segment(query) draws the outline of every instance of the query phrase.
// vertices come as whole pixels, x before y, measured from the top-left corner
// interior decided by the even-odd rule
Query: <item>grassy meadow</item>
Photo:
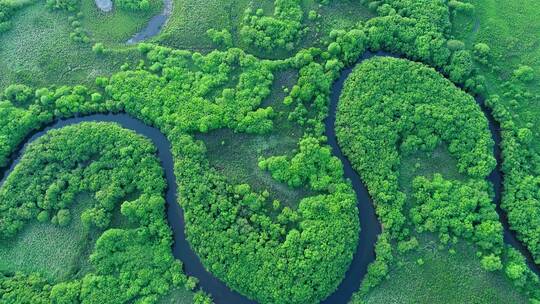
[[[484,304],[528,303],[528,298],[519,293],[515,287],[506,278],[501,272],[491,273],[482,269],[479,260],[475,254],[475,248],[468,243],[461,242],[454,246],[454,251],[449,251],[448,248],[440,249],[438,240],[430,235],[423,235],[419,237],[420,245],[418,250],[396,257],[390,270],[389,277],[371,291],[364,299],[366,304],[436,304],[457,303]]]

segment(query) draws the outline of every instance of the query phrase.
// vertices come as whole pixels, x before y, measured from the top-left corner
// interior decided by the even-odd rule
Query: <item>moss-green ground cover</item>
[[[63,85],[76,84],[93,84],[96,77],[109,75],[119,70],[121,65],[126,62],[136,62],[140,57],[136,49],[128,49],[101,56],[97,56],[92,50],[92,45],[74,42],[70,40],[69,36],[71,29],[67,14],[56,11],[50,12],[43,1],[39,1],[17,12],[15,16],[12,29],[0,35],[0,84],[0,88],[4,88],[13,83],[22,83],[34,86],[47,86],[53,84]]]
[[[53,281],[60,281],[66,279],[75,274],[85,266],[96,236],[94,232],[87,231],[82,225],[80,217],[83,211],[93,204],[91,196],[83,195],[74,202],[73,219],[67,227],[60,227],[47,223],[40,223],[36,221],[27,226],[16,239],[10,239],[0,244],[0,270],[9,272],[22,271],[28,273],[40,272]]]
[[[447,248],[439,249],[439,242],[434,236],[424,235],[419,238],[420,244],[417,250],[398,257],[391,268],[387,279],[373,290],[364,298],[365,303],[376,304],[425,304],[468,303],[481,304],[528,303],[528,299],[521,294],[516,289],[502,274],[488,272],[482,269],[473,247],[470,243],[460,242],[454,247],[452,253]]]
[[[89,31],[92,39],[97,42],[123,44],[137,32],[143,28],[151,18],[162,10],[163,6],[162,0],[151,0],[151,10],[139,11],[128,11],[123,9],[115,8],[111,13],[103,13],[97,8],[93,0],[82,0],[80,10],[83,14],[82,27]]]

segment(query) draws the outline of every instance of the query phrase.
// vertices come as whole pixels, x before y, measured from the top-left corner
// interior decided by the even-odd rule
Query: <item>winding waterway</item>
[[[177,202],[177,185],[174,173],[174,166],[170,142],[158,129],[151,127],[136,119],[126,114],[96,114],[89,116],[60,120],[38,132],[32,134],[13,156],[10,166],[3,174],[1,184],[19,161],[27,145],[50,130],[88,121],[114,122],[149,138],[157,148],[159,158],[163,167],[168,187],[166,192],[167,212],[168,221],[174,236],[173,253],[174,257],[182,261],[186,274],[198,278],[201,287],[207,292],[211,293],[216,303],[250,304],[255,302],[230,289],[226,285],[205,269],[199,258],[191,248],[186,238],[184,230],[184,212]],[[368,265],[375,260],[374,246],[378,236],[381,232],[381,227],[376,215],[372,201],[365,186],[347,158],[343,154],[338,144],[334,128],[338,102],[345,82],[354,67],[342,71],[338,80],[333,84],[331,98],[329,115],[325,122],[326,129],[325,133],[334,155],[343,163],[345,177],[351,180],[357,198],[361,229],[358,246],[346,275],[336,291],[321,303],[327,304],[346,304],[358,288],[367,270]],[[517,249],[525,256],[530,267],[535,273],[540,274],[539,270],[528,251],[509,228],[508,222],[505,214],[500,207],[503,177],[501,171],[500,128],[481,98],[477,98],[477,102],[481,107],[489,121],[489,127],[496,145],[494,151],[497,162],[497,167],[488,178],[495,186],[495,200],[500,218],[504,228],[504,239],[506,243]],[[359,60],[358,64],[364,60],[376,56],[386,56],[397,57],[384,52],[374,53],[368,52]]]

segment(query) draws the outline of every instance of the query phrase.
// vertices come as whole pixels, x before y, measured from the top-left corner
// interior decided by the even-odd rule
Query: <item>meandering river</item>
[[[19,161],[27,145],[50,130],[88,121],[114,122],[149,138],[157,148],[168,186],[166,194],[167,208],[167,218],[174,235],[173,256],[183,262],[186,274],[198,278],[201,287],[207,292],[211,293],[216,303],[250,304],[255,302],[233,291],[204,268],[199,258],[192,250],[186,238],[184,230],[184,217],[182,209],[177,202],[177,188],[170,142],[158,129],[149,126],[140,121],[125,114],[98,114],[89,116],[60,120],[29,137],[14,155],[10,166],[4,173],[2,183]],[[357,197],[361,229],[357,250],[344,279],[336,291],[322,302],[326,304],[344,304],[348,302],[352,295],[358,288],[367,270],[368,265],[375,260],[374,246],[381,229],[380,224],[376,216],[373,204],[368,192],[361,179],[352,167],[350,162],[343,154],[337,142],[334,128],[337,106],[345,81],[351,72],[353,68],[349,68],[342,71],[338,80],[333,84],[329,115],[325,122],[328,142],[332,149],[334,155],[341,160],[346,178],[350,179]],[[504,241],[518,250],[527,258],[528,265],[539,275],[538,266],[534,264],[532,257],[523,244],[517,240],[514,234],[509,228],[508,222],[505,214],[500,207],[503,175],[500,170],[502,161],[500,147],[501,139],[499,126],[496,122],[481,98],[476,99],[488,119],[491,132],[496,145],[494,153],[497,160],[497,167],[488,178],[495,186],[497,210],[504,227]],[[395,56],[381,52],[375,54],[367,52],[358,63],[373,56]]]

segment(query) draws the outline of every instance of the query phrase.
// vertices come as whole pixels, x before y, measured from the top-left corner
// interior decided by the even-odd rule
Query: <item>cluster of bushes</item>
[[[54,10],[61,10],[66,11],[70,13],[68,20],[72,28],[72,30],[69,37],[72,41],[84,43],[90,43],[90,38],[88,32],[84,29],[82,27],[81,19],[83,16],[82,12],[80,12],[80,0],[47,0],[46,4],[49,9]]]
[[[151,9],[152,9],[152,4],[155,4],[154,5],[158,3],[157,1],[147,0],[115,0],[114,2],[118,7],[118,8],[127,10],[136,11],[147,11]]]
[[[146,69],[130,70],[118,73],[109,79],[100,79],[100,85],[111,98],[117,101],[118,110],[123,110],[137,117],[141,117],[144,121],[158,126],[166,134],[174,129],[178,132],[206,132],[219,128],[227,127],[239,131],[248,131],[252,133],[264,133],[271,129],[273,113],[270,107],[251,113],[269,93],[274,76],[273,71],[281,64],[268,61],[261,61],[239,49],[230,49],[226,51],[215,51],[205,56],[198,53],[174,50],[162,47],[141,44],[140,48],[147,56],[149,62]]]
[[[112,101],[106,101],[100,93],[90,91],[87,87],[80,85],[72,87],[66,86],[62,86],[54,88],[43,88],[34,90],[24,85],[9,85],[0,97],[0,124],[1,128],[0,135],[0,166],[5,166],[10,156],[27,135],[33,131],[41,128],[46,124],[60,118],[68,118],[78,114],[86,114],[111,111],[116,109]]]
[[[379,17],[368,20],[366,24],[366,30],[369,37],[370,48],[374,50],[385,50],[397,54],[403,54],[410,59],[424,62],[443,71],[454,83],[462,84],[468,89],[474,92],[480,92],[484,89],[483,78],[476,76],[473,64],[473,54],[463,47],[453,48],[448,46],[448,37],[451,30],[449,3],[444,1],[428,0],[385,0],[381,1],[367,0],[361,0],[379,13]],[[460,1],[449,1],[459,7],[463,7],[456,4]]]
[[[323,122],[328,113],[328,101],[330,96],[332,83],[338,78],[341,70],[346,66],[353,64],[365,52],[367,45],[367,37],[363,30],[359,29],[354,29],[349,31],[339,30],[331,31],[330,36],[331,40],[326,50],[322,50],[318,48],[311,48],[299,51],[293,58],[286,60],[287,64],[296,69],[299,69],[299,78],[297,82],[293,87],[288,96],[284,100],[284,104],[296,107],[289,113],[289,119],[298,123],[305,128],[307,133],[318,136],[324,133],[325,126]]]
[[[172,288],[186,284],[189,279],[183,274],[181,263],[173,258],[170,248],[172,244],[171,232],[165,218],[164,182],[162,169],[155,155],[156,149],[148,140],[113,123],[83,123],[48,132],[27,147],[21,160],[7,178],[0,189],[0,239],[12,238],[29,220],[51,221],[55,224],[64,225],[69,221],[71,205],[78,193],[94,193],[96,204],[82,213],[81,220],[87,228],[96,227],[104,231],[98,239],[89,258],[93,270],[79,278],[52,284],[44,280],[37,275],[5,274],[0,275],[0,298],[7,303],[31,302],[36,303],[122,303],[135,300],[141,303],[153,303]],[[113,212],[118,209],[132,225],[128,228],[109,229]],[[124,201],[130,194],[137,194],[138,198]]]
[[[470,180],[466,182],[445,179],[439,174],[435,174],[432,180],[422,176],[416,177],[413,182],[414,200],[415,204],[411,211],[411,218],[416,228],[420,232],[426,231],[438,233],[441,241],[445,244],[450,242],[456,243],[459,238],[475,242],[484,253],[483,261],[489,261],[487,269],[492,271],[494,263],[502,266],[499,255],[503,252],[503,228],[491,198],[488,182],[484,180]]]
[[[24,6],[30,2],[21,1],[5,0],[0,0],[0,34],[5,32],[11,28],[12,24],[11,19],[16,11]]]
[[[516,122],[511,113],[503,103],[504,96],[491,96],[487,103],[493,110],[494,117],[500,122],[502,133],[502,148],[504,161],[502,168],[504,175],[504,191],[501,206],[507,213],[510,226],[512,230],[516,231],[518,238],[525,243],[536,262],[540,264],[540,190],[540,155],[532,148],[533,128],[532,124],[528,125],[521,125]],[[517,98],[515,94],[509,94],[508,97]],[[528,94],[522,93],[521,101]],[[518,86],[514,86],[514,90],[518,90]]]
[[[223,29],[219,31],[215,29],[209,29],[206,33],[212,41],[214,43],[221,46],[228,47],[232,47],[233,43],[232,36],[230,32],[226,29]]]
[[[343,169],[340,160],[333,156],[330,147],[325,146],[323,147],[318,139],[311,137],[304,137],[299,144],[299,151],[290,159],[286,156],[275,156],[265,159],[264,158],[259,161],[259,168],[270,171],[273,178],[279,181],[287,183],[291,187],[299,187],[303,185],[309,185],[311,189],[318,191],[329,191],[336,181],[341,179],[343,175]]]
[[[254,12],[250,7],[244,13],[243,24],[240,31],[241,40],[248,45],[253,45],[266,51],[271,51],[277,49],[285,49],[289,51],[293,50],[302,32],[302,26],[303,12],[300,0],[274,0],[275,11],[273,16],[265,16],[263,9],[258,9]]]
[[[81,19],[83,15],[80,11],[76,14],[68,17],[68,21],[69,21],[72,28],[72,32],[70,34],[70,38],[72,41],[84,43],[88,43],[90,42],[90,38],[87,30],[85,30],[82,26]]]
[[[79,10],[80,5],[80,1],[78,0],[47,0],[46,4],[50,9],[63,10],[74,13]]]

